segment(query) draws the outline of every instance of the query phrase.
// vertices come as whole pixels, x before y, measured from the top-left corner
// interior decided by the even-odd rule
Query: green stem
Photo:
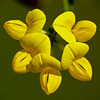
[[[64,10],[66,11],[70,10],[73,11],[74,9],[74,5],[73,7],[74,3],[74,0],[63,0]]]

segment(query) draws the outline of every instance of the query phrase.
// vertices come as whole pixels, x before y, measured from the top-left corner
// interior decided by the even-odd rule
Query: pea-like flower
[[[91,80],[92,76],[92,69],[90,64],[88,60],[84,57],[83,56],[88,52],[89,48],[87,44],[79,42],[74,42],[76,43],[71,43],[66,45],[63,52],[61,62],[61,69],[64,70],[68,69],[70,74],[75,78],[82,81],[87,81]]]
[[[94,35],[96,31],[96,25],[92,22],[88,20],[84,20],[80,21],[74,26],[75,22],[75,17],[74,13],[70,11],[67,11],[63,13],[56,18],[53,23],[53,26],[55,30],[63,39],[69,43],[76,42],[76,41],[85,42],[91,39]]]
[[[32,59],[35,56],[39,53],[45,53],[46,55],[50,55],[51,49],[51,44],[49,39],[48,36],[47,36],[44,34],[39,33],[36,33],[32,34],[28,34],[24,36],[20,39],[20,42],[23,48],[24,48],[24,53],[23,51],[19,51],[18,54],[17,52],[13,59],[12,67],[14,71],[14,72],[19,73],[24,73],[29,72],[28,67],[29,64]]]
[[[60,86],[62,79],[62,77],[60,71],[52,69],[53,68],[48,67],[44,68],[45,69],[41,72],[40,77],[40,83],[42,88],[47,95],[48,95],[55,92],[58,88]]]
[[[10,20],[4,23],[4,27],[8,34],[13,38],[17,40],[20,40],[22,36],[23,37],[25,34],[39,32],[40,33],[46,21],[46,17],[44,13],[40,10],[39,9],[35,9],[33,10],[28,12],[28,14],[26,16],[26,23],[28,24],[26,24],[19,20]]]
[[[12,68],[15,73],[26,73],[30,71],[27,69],[27,67],[28,65],[32,59],[31,55],[24,50],[20,50],[22,51],[18,51],[15,55],[12,62]]]
[[[28,66],[28,70],[34,73],[36,73],[41,72],[40,77],[40,83],[42,88],[47,95],[48,95],[56,91],[60,85],[62,80],[62,77],[60,72],[61,68],[61,66],[60,61],[59,61],[55,58],[49,55],[47,55],[44,53],[40,53],[38,54],[32,58],[31,62],[30,63]]]

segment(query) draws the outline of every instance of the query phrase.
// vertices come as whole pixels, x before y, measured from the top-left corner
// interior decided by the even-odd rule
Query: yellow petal
[[[84,20],[80,21],[76,24],[72,30],[73,33],[78,41],[83,42],[85,42],[91,39],[94,35],[96,31],[96,25],[92,22],[87,20]]]
[[[45,69],[41,72],[40,77],[40,83],[42,88],[47,95],[48,95],[55,92],[57,90],[61,83],[62,79],[61,73],[60,72],[48,67],[44,68]]]
[[[68,44],[69,47],[73,53],[76,60],[77,59],[83,57],[88,51],[89,50],[89,46],[87,44],[79,42],[75,42],[75,43]],[[67,52],[67,51],[66,50],[66,52]]]
[[[82,57],[82,58],[74,61],[72,66],[69,67],[69,71],[72,76],[77,79],[83,81],[90,81],[92,77],[92,68],[89,62],[86,58]]]
[[[70,43],[77,41],[76,40],[75,36],[72,34],[71,29],[73,26],[75,22],[75,16],[73,12],[69,11],[68,11],[66,12],[65,12],[60,15],[54,20],[53,25],[54,28],[57,33],[66,41]]]
[[[61,69],[64,70],[68,69],[68,67],[70,67],[74,59],[74,56],[71,50],[68,45],[66,45],[63,52],[61,62]]]
[[[54,27],[55,25],[60,26],[61,24],[61,26],[66,28],[71,29],[75,23],[75,17],[74,13],[70,11],[67,11],[61,14],[54,20],[53,25]]]
[[[28,12],[28,13],[26,17],[26,21],[29,27],[28,28],[27,34],[28,33],[32,32],[31,33],[37,32],[41,32],[42,29],[46,21],[46,17],[44,13],[40,10],[39,9],[35,9],[33,10]]]
[[[26,23],[25,25],[22,21],[18,20],[10,20],[4,23],[4,27],[8,34],[13,38],[17,40],[21,40],[19,39],[24,36],[27,30],[27,28]]]
[[[49,37],[47,35],[40,33],[35,33],[33,34],[28,34],[21,38],[20,43],[23,48],[28,52],[31,53],[32,57],[39,53],[45,53],[50,55],[51,46]]]
[[[41,72],[42,71],[44,67],[50,67],[56,70],[60,70],[61,68],[60,61],[59,61],[53,57],[45,54],[43,53],[39,53],[41,54],[37,54],[36,57],[35,55],[28,66],[29,71],[36,73]]]
[[[18,52],[17,52],[14,57],[12,63],[12,67],[14,72],[19,73],[27,73],[28,72],[27,67],[27,66],[30,62],[32,59],[33,58],[29,55],[31,54],[29,54],[23,50],[22,50]]]
[[[41,56],[44,66],[47,66],[52,68],[56,70],[60,70],[61,68],[61,66],[60,61],[53,57],[42,53]]]

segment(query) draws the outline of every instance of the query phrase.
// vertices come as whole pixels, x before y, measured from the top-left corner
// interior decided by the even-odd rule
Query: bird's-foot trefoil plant
[[[75,78],[82,81],[90,81],[92,78],[92,68],[90,62],[83,56],[89,51],[89,47],[86,43],[82,43],[91,39],[94,35],[96,31],[96,26],[92,21],[84,20],[80,21],[74,25],[75,23],[75,14],[71,11],[66,11],[60,15],[54,20],[53,24],[49,27],[48,31],[43,30],[44,25],[46,21],[46,17],[44,13],[40,10],[39,9],[35,9],[33,10],[28,12],[26,16],[26,24],[19,20],[10,20],[4,23],[4,27],[7,32],[13,39],[21,41],[20,42],[21,47],[22,45],[23,50],[18,51],[15,55],[12,62],[12,68],[15,73],[23,74],[29,72],[36,73],[40,73],[40,81],[41,87],[47,95],[48,95],[55,92],[59,87],[61,83],[62,79],[61,71],[65,71],[68,70],[71,75]]]

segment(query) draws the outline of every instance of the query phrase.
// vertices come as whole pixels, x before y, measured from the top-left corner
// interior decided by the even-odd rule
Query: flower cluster
[[[61,59],[61,61],[57,60],[56,58],[51,55],[51,44],[52,40],[45,34],[44,34],[43,30],[42,30],[46,21],[46,17],[44,13],[40,10],[39,9],[35,9],[33,10],[28,12],[27,16],[26,17],[26,24],[19,20],[10,20],[4,23],[4,27],[8,34],[13,38],[20,41],[20,43],[23,48],[23,50],[18,51],[15,55],[12,62],[12,67],[14,72],[19,73],[28,73],[26,72],[40,73],[40,83],[42,88],[47,95],[48,95],[56,91],[60,85],[62,80],[61,72],[59,71],[64,70],[68,70],[71,75],[75,78],[82,81],[87,81],[91,80],[92,76],[92,69],[90,64],[88,60],[84,57],[83,56],[88,52],[89,48],[90,47],[86,44],[81,42],[85,42],[91,39],[94,35],[96,31],[96,26],[93,22],[86,20],[79,21],[74,27],[75,21],[75,16],[73,12],[69,11],[67,11],[58,16],[54,21],[52,25],[52,26],[57,34],[58,33],[65,42],[66,40],[66,46],[64,47]]]

